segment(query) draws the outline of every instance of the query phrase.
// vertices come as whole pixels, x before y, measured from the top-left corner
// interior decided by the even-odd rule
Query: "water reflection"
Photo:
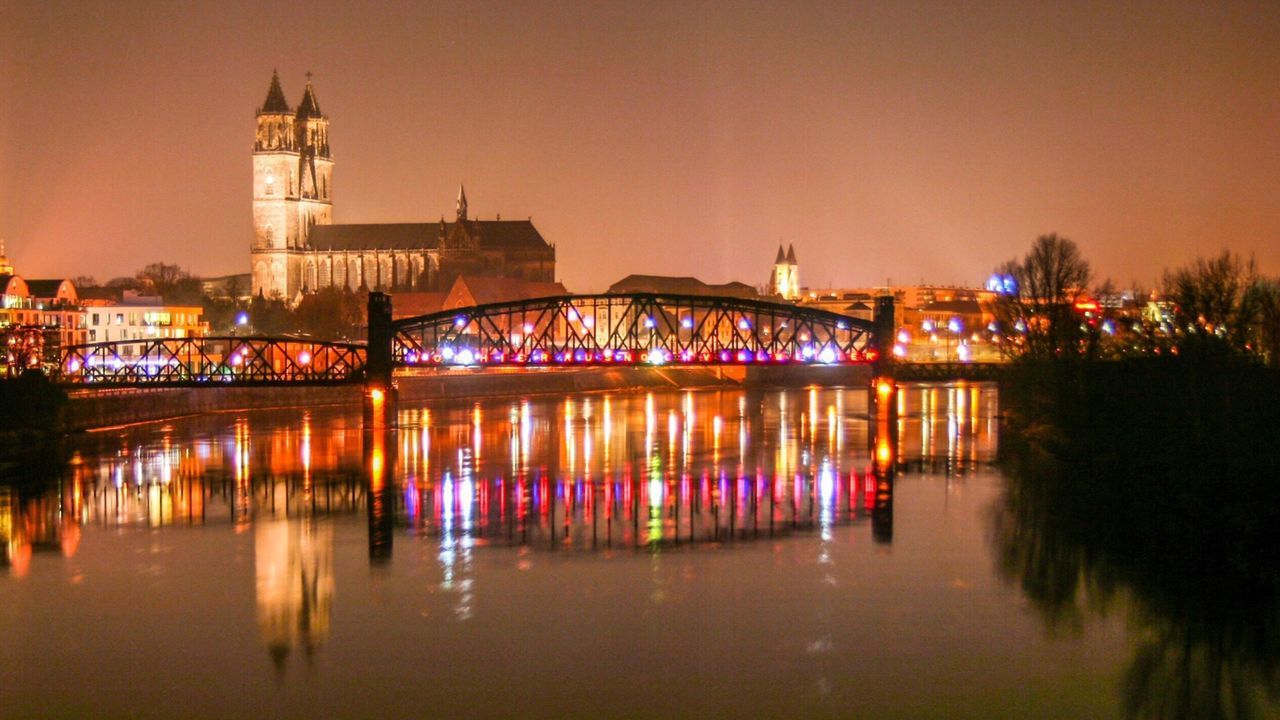
[[[280,519],[259,521],[254,532],[257,615],[262,641],[267,648],[278,671],[284,672],[291,649],[301,646],[308,660],[329,635],[334,591],[332,526],[324,522]]]
[[[1126,612],[1136,644],[1123,681],[1123,705],[1130,717],[1242,718],[1258,716],[1280,693],[1280,492],[1275,483],[1280,424],[1275,378],[1232,378],[1231,372],[1177,377],[1147,368],[1126,368],[1123,377],[1104,371],[1057,386],[1053,377],[1036,380],[1036,389],[1023,388],[1006,403],[1012,410],[1000,452],[1009,483],[992,519],[1000,570],[1020,586],[1052,631],[1078,630],[1092,614]]]
[[[955,478],[993,459],[996,444],[994,388],[909,386],[878,402],[864,389],[634,393],[457,402],[444,400],[402,410],[398,431],[363,432],[357,415],[336,408],[213,416],[113,431],[76,439],[71,460],[48,481],[0,484],[0,562],[12,577],[23,578],[42,555],[72,557],[92,529],[166,528],[184,525],[223,526],[251,537],[260,640],[281,672],[299,655],[309,658],[329,638],[335,591],[333,522],[367,517],[368,563],[380,573],[397,572],[397,552],[426,545],[442,573],[437,591],[449,599],[453,619],[465,622],[476,614],[476,556],[489,546],[519,546],[523,552],[604,552],[635,548],[653,553],[655,583],[661,575],[661,555],[696,544],[742,542],[794,533],[816,533],[823,539],[816,562],[828,565],[837,527],[866,522],[880,543],[893,540],[893,477],[904,468],[944,468]]]

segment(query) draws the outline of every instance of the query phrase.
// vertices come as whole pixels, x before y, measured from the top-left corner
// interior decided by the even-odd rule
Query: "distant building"
[[[11,326],[26,326],[43,330],[46,347],[54,343],[62,346],[85,343],[86,334],[76,289],[69,279],[25,279],[14,273],[14,267],[0,244],[0,270],[9,271],[0,274],[0,328]]]
[[[251,247],[251,294],[296,302],[304,294],[328,287],[390,291],[442,292],[448,290],[457,276],[465,274],[497,276],[535,282],[554,282],[555,250],[528,220],[480,220],[469,217],[466,193],[460,187],[454,221],[381,224],[332,224],[333,161],[328,140],[329,119],[321,113],[310,79],[295,111],[287,104],[278,76],[274,73],[265,102],[258,112],[253,158],[253,241]]]
[[[759,298],[759,294],[755,288],[740,282],[732,282],[721,284],[710,284],[693,277],[679,277],[632,274],[615,283],[607,289],[608,294],[652,293],[673,295],[722,296],[755,299]]]
[[[87,301],[84,309],[89,342],[145,341],[160,338],[175,338],[198,337],[208,334],[208,324],[202,321],[203,307],[170,305],[158,296],[141,296],[126,290],[121,302],[99,301]],[[119,351],[120,356],[140,355],[143,348],[140,344],[123,346]]]
[[[798,279],[798,265],[793,245],[789,245],[785,255],[780,243],[776,257],[769,287],[772,294],[787,300],[796,300],[802,295]]]

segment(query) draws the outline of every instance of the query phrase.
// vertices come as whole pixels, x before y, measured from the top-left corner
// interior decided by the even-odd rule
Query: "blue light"
[[[249,315],[246,311],[241,311],[236,318],[236,324],[239,326],[244,326],[248,324],[249,320]]]

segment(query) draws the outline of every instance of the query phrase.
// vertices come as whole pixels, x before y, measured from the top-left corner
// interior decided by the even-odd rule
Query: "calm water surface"
[[[76,441],[70,464],[54,483],[0,487],[0,639],[0,716],[308,716],[1119,717],[1122,680],[1136,641],[1123,601],[1066,627],[1050,626],[996,566],[992,522],[1006,483],[993,465],[998,441],[994,387],[907,386],[890,433],[869,419],[865,390],[695,391],[435,402],[403,407],[398,433],[362,434],[357,412],[329,409],[224,414],[100,433]]]

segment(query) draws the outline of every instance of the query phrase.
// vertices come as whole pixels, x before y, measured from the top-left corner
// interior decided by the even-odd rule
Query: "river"
[[[0,486],[1,716],[396,717],[1121,717],[1134,654],[1144,633],[1125,597],[1066,622],[1048,622],[1001,559],[998,515],[1008,496],[1008,480],[997,467],[999,402],[993,385],[905,385],[887,447],[869,416],[867,390],[830,388],[617,393],[429,402],[402,406],[398,432],[363,434],[358,411],[329,408],[224,413],[100,432],[72,439],[65,467],[50,481]]]

